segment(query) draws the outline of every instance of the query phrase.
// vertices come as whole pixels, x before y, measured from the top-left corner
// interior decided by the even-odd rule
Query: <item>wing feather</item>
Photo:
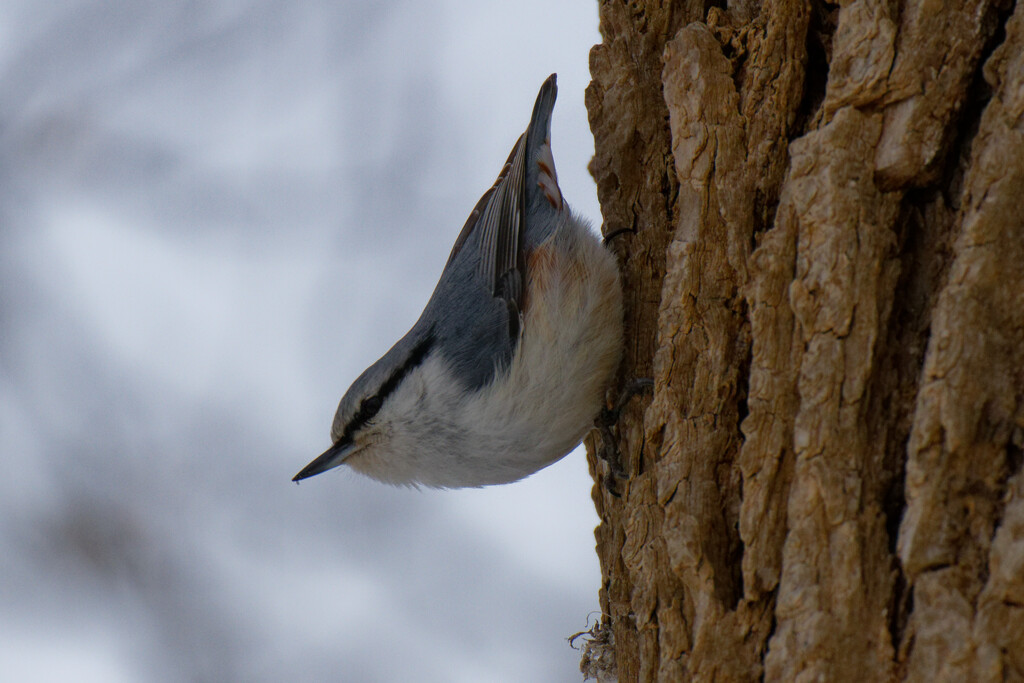
[[[474,208],[456,241],[448,261],[450,265],[474,231],[479,230],[479,243],[480,256],[478,270],[481,280],[495,298],[503,298],[508,306],[510,335],[518,337],[524,282],[522,251],[522,236],[526,166],[526,136],[524,132],[517,141],[493,186],[486,191]]]

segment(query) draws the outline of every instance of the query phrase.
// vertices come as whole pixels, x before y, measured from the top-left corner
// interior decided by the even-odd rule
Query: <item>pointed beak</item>
[[[335,444],[311,462],[296,475],[291,481],[297,482],[310,477],[320,474],[339,465],[351,454],[354,449],[354,444],[349,440],[344,440]]]

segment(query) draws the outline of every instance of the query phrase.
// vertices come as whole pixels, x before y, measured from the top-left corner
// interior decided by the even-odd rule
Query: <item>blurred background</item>
[[[297,486],[289,478],[329,445],[329,426],[338,400],[351,381],[411,326],[434,286],[456,235],[528,121],[536,91],[547,74],[558,71],[560,93],[551,137],[563,192],[576,209],[599,221],[595,189],[585,169],[593,150],[583,102],[589,48],[599,40],[593,0],[483,2],[234,0],[112,2],[0,0],[0,518],[0,678],[13,681],[573,681],[581,678],[567,637],[594,622],[599,584],[587,467],[581,450],[517,485],[465,491],[391,489],[341,468]]]

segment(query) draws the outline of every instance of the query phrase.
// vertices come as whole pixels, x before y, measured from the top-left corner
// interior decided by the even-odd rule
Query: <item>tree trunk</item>
[[[583,669],[602,680],[941,681],[1024,681],[1024,4],[982,0],[852,0],[837,6],[800,0],[737,1],[726,8],[691,2],[602,0],[600,14],[603,43],[593,48],[587,103],[597,151],[592,163],[607,233],[624,269],[627,346],[621,380],[653,376],[654,392],[632,399],[618,422],[618,448],[628,479],[604,487],[608,466],[592,457],[604,617],[584,656]]]

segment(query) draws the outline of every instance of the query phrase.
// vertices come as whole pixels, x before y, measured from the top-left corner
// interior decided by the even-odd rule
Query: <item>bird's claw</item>
[[[624,468],[613,429],[616,424],[623,409],[633,397],[644,391],[653,389],[654,384],[652,378],[639,378],[631,381],[623,389],[614,407],[610,409],[605,406],[594,423],[601,435],[602,443],[600,448],[596,450],[597,455],[607,463],[609,470],[602,480],[607,491],[616,497],[620,497],[616,482],[630,479]]]

